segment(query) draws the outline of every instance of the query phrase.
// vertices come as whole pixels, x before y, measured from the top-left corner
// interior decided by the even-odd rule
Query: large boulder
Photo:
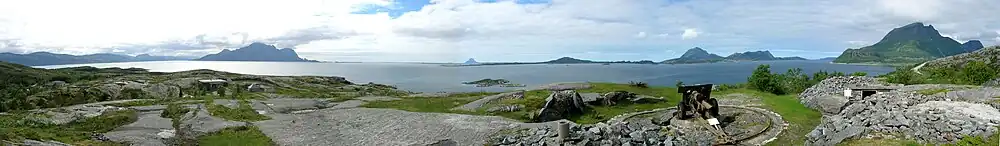
[[[637,94],[628,92],[626,91],[613,91],[615,92],[604,93],[603,98],[600,103],[603,105],[613,105],[617,104],[617,102],[626,100],[636,98]]]
[[[544,107],[540,109],[538,115],[535,120],[541,122],[553,121],[563,119],[572,114],[577,114],[582,113],[585,107],[583,103],[582,97],[576,92],[572,90],[565,90],[563,91],[557,91],[552,93],[546,100]]]

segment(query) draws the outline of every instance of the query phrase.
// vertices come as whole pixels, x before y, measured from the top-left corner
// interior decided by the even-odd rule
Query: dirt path
[[[918,74],[922,75],[922,73],[918,70],[921,68],[926,65],[929,61],[927,62],[921,63],[921,64],[911,69],[913,71]]]

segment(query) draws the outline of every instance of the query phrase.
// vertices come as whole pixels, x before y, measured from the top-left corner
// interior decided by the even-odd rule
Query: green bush
[[[984,83],[997,78],[998,70],[1000,68],[994,67],[982,62],[978,61],[974,61],[965,65],[961,71],[964,76],[964,83],[969,84],[976,85],[980,85]]]
[[[780,82],[780,78],[778,75],[770,73],[770,66],[766,64],[759,66],[754,70],[752,74],[748,79],[748,83],[752,89],[756,89],[757,90],[775,94],[780,95],[784,94],[786,92],[782,88]]]
[[[867,76],[867,72],[855,72],[850,75],[852,76]]]
[[[885,76],[887,82],[894,83],[904,84],[907,85],[918,84],[922,83],[921,78],[919,74],[917,74],[908,68],[906,67],[899,67],[894,71]]]

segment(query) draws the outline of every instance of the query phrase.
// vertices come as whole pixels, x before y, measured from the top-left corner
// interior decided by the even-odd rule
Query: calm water
[[[497,91],[517,89],[497,87],[483,88],[460,84],[462,82],[477,80],[487,78],[501,78],[530,87],[556,82],[609,82],[626,83],[630,81],[641,81],[660,86],[674,86],[678,80],[688,83],[743,83],[758,64],[770,64],[772,71],[783,72],[790,68],[803,68],[804,72],[810,74],[820,70],[850,72],[867,72],[871,75],[883,74],[892,71],[892,68],[871,66],[832,64],[821,61],[782,61],[671,65],[614,64],[610,65],[590,64],[555,65],[542,64],[532,65],[514,65],[451,67],[429,64],[391,63],[309,63],[287,62],[238,62],[216,61],[159,61],[151,62],[106,63],[44,66],[37,66],[41,68],[57,68],[81,66],[108,67],[132,67],[143,68],[158,72],[172,72],[199,69],[208,69],[247,74],[295,76],[299,75],[342,76],[355,83],[364,83],[371,82],[394,85],[402,89],[419,92],[456,91]]]

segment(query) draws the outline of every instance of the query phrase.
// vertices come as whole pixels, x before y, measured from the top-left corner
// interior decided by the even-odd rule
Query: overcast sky
[[[810,58],[836,56],[846,48],[855,48],[872,44],[893,28],[920,21],[934,26],[944,34],[961,42],[972,39],[982,40],[986,46],[998,44],[1000,36],[1000,0],[550,0],[397,0],[154,0],[0,0],[0,52],[26,53],[42,51],[70,54],[106,53],[199,56],[239,47],[254,42],[263,42],[295,49],[304,58],[331,61],[388,61],[461,62],[471,57],[481,61],[541,61],[566,56],[595,60],[663,60],[679,56],[688,48],[699,47],[720,55],[751,50],[769,50],[777,56],[799,56]]]

